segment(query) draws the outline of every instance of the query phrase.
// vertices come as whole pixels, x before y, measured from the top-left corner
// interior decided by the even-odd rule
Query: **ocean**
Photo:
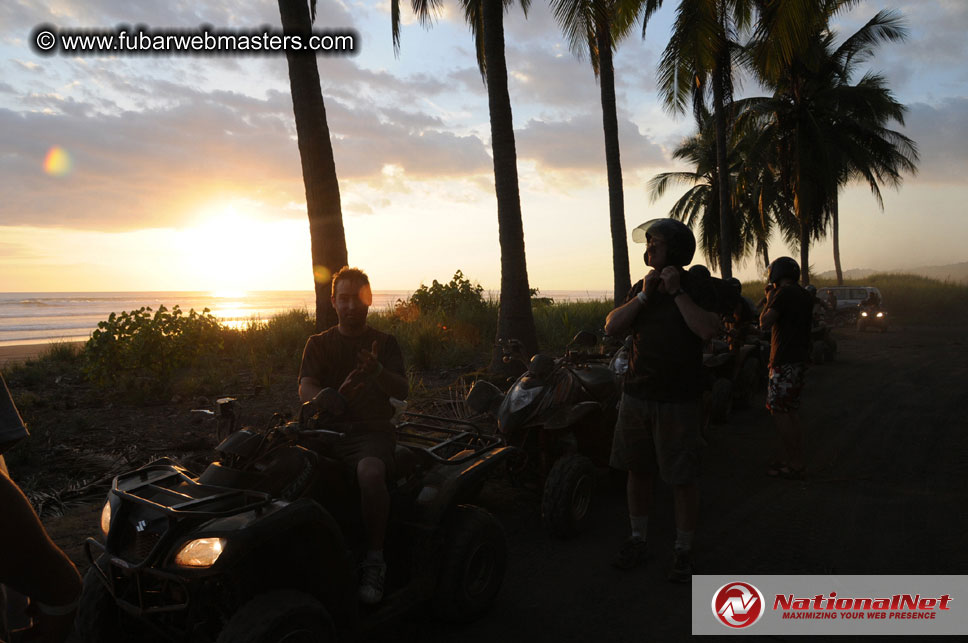
[[[0,346],[50,343],[54,341],[86,341],[101,320],[106,320],[110,313],[136,310],[144,306],[156,311],[161,304],[170,309],[177,304],[185,314],[191,309],[201,311],[206,308],[225,325],[239,327],[253,322],[266,320],[277,314],[294,309],[314,310],[315,303],[313,291],[256,291],[245,293],[177,292],[30,292],[0,293]],[[612,298],[609,290],[593,291],[541,291],[540,296],[553,298],[557,301],[571,301]],[[389,308],[399,299],[406,299],[413,291],[375,291],[372,310],[380,311]],[[498,293],[488,292],[488,296],[496,298]]]

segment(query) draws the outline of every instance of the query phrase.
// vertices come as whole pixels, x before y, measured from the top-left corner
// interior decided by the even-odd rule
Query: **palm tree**
[[[727,142],[729,125],[727,121],[726,106],[732,99],[732,78],[733,58],[738,49],[735,43],[737,33],[749,27],[752,16],[752,0],[680,0],[671,37],[659,63],[658,82],[665,104],[674,113],[682,113],[690,100],[697,119],[708,94],[712,94],[715,134],[717,173],[727,175]],[[716,263],[722,276],[727,279],[732,276],[731,254],[732,240],[729,187],[727,182],[719,182],[717,200],[719,211],[719,253]]]
[[[322,331],[336,324],[337,320],[330,298],[330,276],[347,263],[347,251],[342,218],[339,187],[316,60],[313,54],[287,50],[287,59],[296,128],[306,196],[311,242],[311,255],[315,287],[316,331]],[[308,38],[315,15],[317,0],[278,0],[283,29],[286,34],[298,34]]]
[[[771,98],[750,100],[750,112],[764,118],[781,182],[792,199],[798,233],[803,283],[809,283],[809,242],[824,235],[828,223],[833,223],[835,238],[835,263],[839,264],[839,210],[837,200],[839,188],[854,177],[867,181],[880,204],[880,183],[899,184],[902,171],[913,171],[918,157],[915,144],[908,138],[885,126],[893,120],[903,123],[904,107],[893,98],[882,77],[869,73],[854,85],[850,85],[850,76],[857,63],[870,57],[876,45],[886,40],[901,40],[905,34],[899,15],[889,11],[881,11],[839,47],[833,47],[837,35],[829,29],[829,18],[850,2],[839,0],[824,1],[807,45],[794,52],[788,63],[769,67],[762,65],[771,56],[761,56],[758,71],[761,81],[774,92]],[[764,44],[753,45],[752,52]]]
[[[639,15],[643,16],[643,39],[649,18],[662,5],[662,0],[551,0],[551,8],[568,41],[571,51],[582,60],[587,55],[600,85],[609,198],[609,216],[613,257],[614,303],[618,305],[622,304],[631,287],[617,118],[613,56],[616,45],[629,34]]]
[[[516,152],[506,64],[503,19],[505,8],[511,3],[504,0],[459,0],[474,37],[479,68],[487,88],[501,255],[501,285],[497,339],[519,339],[530,355],[538,351],[537,336],[531,306],[531,293],[528,280],[516,162]],[[429,25],[442,0],[412,0],[413,9],[423,24]],[[399,50],[400,34],[400,0],[391,0],[392,33],[395,50]],[[492,369],[502,369],[500,348],[496,348],[492,357]],[[526,12],[531,0],[521,0],[522,9]]]
[[[666,172],[656,175],[649,183],[651,201],[662,197],[673,184],[683,184],[691,186],[677,201],[670,210],[670,215],[697,229],[698,245],[708,263],[715,265],[721,256],[723,245],[721,233],[719,200],[722,194],[717,154],[715,120],[704,105],[699,107],[699,133],[683,140],[673,152],[673,159],[684,161],[692,167],[691,171]],[[734,129],[727,150],[727,173],[724,181],[734,219],[736,234],[729,250],[730,261],[742,261],[751,254],[759,254],[768,260],[767,244],[773,225],[773,211],[779,200],[762,174],[770,175],[759,155],[760,132]]]

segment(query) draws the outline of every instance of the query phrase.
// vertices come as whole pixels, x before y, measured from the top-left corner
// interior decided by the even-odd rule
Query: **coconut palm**
[[[531,293],[528,280],[516,161],[516,155],[505,53],[503,16],[511,0],[458,0],[475,41],[478,65],[487,88],[501,255],[501,285],[497,339],[511,338],[519,340],[530,355],[538,351],[537,337],[531,306]],[[442,4],[441,0],[411,0],[411,6],[423,25],[429,24]],[[392,33],[395,50],[400,46],[400,0],[391,0]],[[501,368],[500,350],[495,349],[491,367]],[[531,0],[521,0],[522,9],[526,12]]]
[[[622,303],[631,287],[618,131],[613,60],[613,53],[618,43],[628,35],[641,14],[643,21],[642,32],[644,37],[649,18],[662,5],[662,0],[551,0],[550,5],[557,21],[565,34],[572,52],[581,59],[588,58],[600,85],[609,198],[609,216],[613,257],[614,302],[617,306]]]
[[[697,118],[707,96],[711,93],[715,123],[716,162],[719,174],[727,174],[727,148],[728,128],[726,106],[732,100],[733,80],[732,73],[734,56],[738,50],[736,43],[737,33],[750,27],[752,16],[752,0],[680,0],[671,36],[660,61],[658,71],[658,85],[665,104],[673,113],[682,113],[690,101]],[[715,262],[724,278],[731,277],[732,238],[729,187],[728,182],[719,182],[717,200],[719,211],[719,254]]]
[[[809,283],[809,248],[811,241],[822,237],[829,223],[833,224],[835,237],[838,233],[839,217],[837,198],[840,187],[850,179],[859,178],[867,182],[881,204],[880,183],[899,185],[902,171],[914,171],[918,156],[915,144],[907,137],[887,127],[893,120],[903,124],[904,107],[894,99],[881,76],[869,72],[856,84],[850,84],[850,77],[857,64],[871,56],[876,45],[886,40],[903,40],[905,33],[899,14],[883,10],[838,47],[833,46],[837,36],[829,27],[829,19],[850,2],[831,0],[823,3],[810,40],[784,65],[757,68],[761,81],[774,92],[770,98],[750,100],[750,113],[763,117],[781,182],[792,199],[797,224],[803,283]],[[835,263],[839,263],[839,245],[835,238]]]
[[[321,331],[337,323],[336,313],[332,306],[330,295],[330,276],[347,263],[347,251],[341,209],[339,186],[315,55],[290,51],[286,52],[296,129],[305,189],[311,242],[311,256],[315,287],[316,330]],[[278,0],[283,30],[287,33],[308,36],[315,16],[316,0]]]

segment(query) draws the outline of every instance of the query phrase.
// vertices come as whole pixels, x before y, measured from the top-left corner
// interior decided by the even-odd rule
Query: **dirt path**
[[[711,432],[702,481],[701,525],[695,545],[699,572],[715,574],[968,574],[968,556],[963,539],[968,526],[968,421],[965,414],[968,352],[963,329],[901,329],[882,335],[842,331],[837,362],[810,369],[802,416],[808,431],[808,480],[801,482],[769,479],[763,473],[772,445],[773,429],[760,395],[755,407]],[[535,511],[498,509],[508,533],[512,555],[506,581],[493,612],[476,624],[460,630],[417,621],[406,624],[413,641],[631,641],[684,639],[690,633],[690,587],[667,584],[663,577],[671,561],[673,533],[671,494],[662,488],[649,527],[652,558],[646,568],[627,573],[612,570],[608,564],[628,525],[621,485],[607,489],[589,530],[571,542],[555,542],[543,536]]]
[[[802,415],[808,434],[808,480],[799,482],[769,479],[762,473],[772,447],[773,431],[760,394],[753,409],[735,415],[729,424],[712,428],[704,464],[701,524],[695,545],[698,571],[716,574],[968,574],[968,554],[962,540],[968,529],[968,398],[968,348],[962,328],[907,328],[880,335],[841,331],[838,361],[809,370]],[[566,543],[549,539],[541,530],[536,493],[520,490],[490,489],[485,499],[505,525],[510,545],[509,570],[494,610],[472,626],[457,629],[412,618],[399,625],[385,640],[455,641],[630,641],[682,639],[690,633],[690,587],[666,584],[664,576],[671,559],[673,532],[669,489],[660,488],[648,533],[652,558],[645,568],[622,574],[608,565],[628,526],[622,486],[612,481],[602,492],[588,531]],[[52,534],[77,561],[84,536],[96,532],[97,506],[47,522]]]

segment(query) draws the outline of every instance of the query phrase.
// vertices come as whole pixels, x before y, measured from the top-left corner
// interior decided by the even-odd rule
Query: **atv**
[[[882,333],[887,331],[888,327],[888,323],[887,312],[878,305],[874,306],[869,305],[859,307],[859,313],[857,319],[856,326],[857,332],[862,332],[868,328],[873,328],[878,329]]]
[[[507,550],[502,527],[487,511],[469,504],[486,475],[512,452],[499,437],[485,435],[474,425],[457,422],[429,433],[407,422],[400,424],[390,491],[391,506],[385,553],[388,566],[385,597],[378,606],[358,605],[356,563],[363,544],[358,492],[341,462],[331,457],[335,443],[344,437],[339,425],[313,412],[305,404],[296,422],[286,422],[277,414],[265,431],[235,430],[217,448],[218,457],[199,477],[170,460],[160,460],[115,478],[100,517],[103,540],[88,538],[85,548],[92,567],[86,574],[77,623],[82,640],[101,643],[142,640],[242,643],[289,641],[338,641],[352,639],[404,612],[427,603],[445,620],[468,621],[483,613],[495,599],[505,573]]]
[[[551,535],[563,538],[576,535],[586,519],[592,502],[597,475],[608,466],[621,389],[618,374],[608,366],[609,354],[578,351],[597,345],[597,337],[589,331],[581,331],[573,339],[563,356],[556,358],[538,353],[526,361],[517,343],[504,342],[505,361],[518,360],[528,369],[516,379],[506,395],[485,379],[476,381],[466,397],[467,406],[476,413],[488,413],[496,418],[499,433],[519,450],[509,466],[513,480],[528,476],[538,479],[542,490],[542,522]]]
[[[829,325],[823,324],[819,324],[812,327],[811,332],[811,361],[815,364],[819,365],[828,362],[833,362],[836,356],[837,348],[837,342],[832,333],[832,329]]]

